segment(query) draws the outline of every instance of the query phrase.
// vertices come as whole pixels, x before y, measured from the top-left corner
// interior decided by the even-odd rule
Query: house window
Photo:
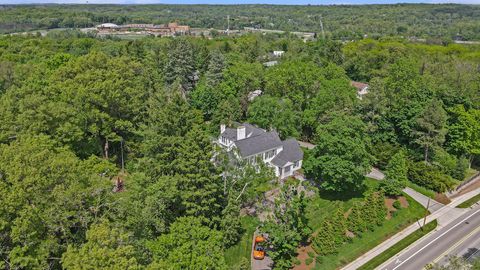
[[[299,161],[297,161],[294,163],[294,167],[298,167],[299,165]]]
[[[286,166],[284,169],[284,174],[286,174],[290,172],[290,167],[292,166],[288,165],[290,166]]]
[[[265,158],[263,159],[268,159],[273,158],[276,154],[276,149],[274,150],[270,150],[272,151],[265,152]]]

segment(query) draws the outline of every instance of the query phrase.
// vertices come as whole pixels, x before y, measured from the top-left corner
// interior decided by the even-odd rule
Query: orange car
[[[265,249],[261,244],[266,240],[261,236],[256,236],[255,239],[253,254],[254,259],[259,260],[263,260],[265,257]]]

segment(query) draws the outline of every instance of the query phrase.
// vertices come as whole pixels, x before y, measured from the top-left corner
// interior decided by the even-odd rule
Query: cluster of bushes
[[[449,175],[443,172],[436,166],[421,161],[413,163],[409,166],[408,174],[408,178],[414,183],[423,187],[433,190],[437,192],[444,192],[448,190],[453,188],[456,184],[455,179]]]
[[[312,246],[316,253],[323,256],[336,253],[341,246],[350,239],[351,236],[359,236],[368,231],[373,231],[378,226],[382,225],[386,218],[387,213],[387,209],[384,202],[385,197],[382,191],[378,192],[372,192],[361,202],[355,203],[347,217],[341,208],[330,218],[325,219],[320,228],[317,235],[313,239],[313,244]]]
[[[412,183],[436,192],[444,192],[451,189],[460,181],[464,179],[469,165],[469,160],[463,157],[458,158],[448,153],[444,150],[439,148],[435,150],[431,162],[419,161],[411,161],[412,156],[407,156],[403,149],[394,154],[386,166],[386,175],[385,179],[381,184],[382,188],[387,195],[396,196],[400,195],[407,182],[407,177]]]

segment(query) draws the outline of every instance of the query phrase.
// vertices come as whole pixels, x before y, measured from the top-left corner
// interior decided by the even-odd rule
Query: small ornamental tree
[[[334,236],[335,245],[338,247],[342,245],[345,242],[346,238],[346,229],[347,231],[346,217],[345,219],[343,208],[338,208],[334,215],[333,215],[331,223],[332,223],[333,228],[334,232],[333,236]]]
[[[360,202],[356,202],[351,209],[351,211],[347,219],[347,226],[349,231],[357,235],[359,235],[367,230],[366,221],[364,218],[364,208],[362,203]]]
[[[384,193],[380,191],[381,192],[374,193],[376,194],[375,199],[376,219],[377,225],[382,225],[385,221],[387,214],[388,210],[385,204],[385,198]]]
[[[363,211],[363,219],[365,222],[366,227],[369,231],[373,231],[374,229],[377,225],[377,195],[375,192],[371,192],[365,199],[365,201],[362,207]]]
[[[325,219],[319,230],[317,235],[313,238],[313,248],[317,254],[322,255],[328,255],[337,252],[337,247],[335,239],[335,231],[334,227],[332,223],[329,219]]]

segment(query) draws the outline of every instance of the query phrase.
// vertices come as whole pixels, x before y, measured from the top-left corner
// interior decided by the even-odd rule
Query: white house
[[[286,52],[282,51],[273,51],[273,55],[277,57],[279,57],[284,56],[282,55]]]
[[[365,83],[353,81],[351,81],[351,85],[356,88],[357,92],[357,97],[360,99],[362,99],[364,95],[368,94],[369,90],[368,92],[369,85]]]
[[[218,140],[219,145],[229,151],[236,149],[241,157],[253,163],[260,159],[268,165],[274,168],[276,176],[281,178],[285,178],[294,174],[294,172],[300,169],[302,165],[303,153],[297,141],[294,138],[281,141],[276,131],[267,131],[247,123],[245,123],[233,128],[227,127],[222,124],[220,128],[220,134]]]

